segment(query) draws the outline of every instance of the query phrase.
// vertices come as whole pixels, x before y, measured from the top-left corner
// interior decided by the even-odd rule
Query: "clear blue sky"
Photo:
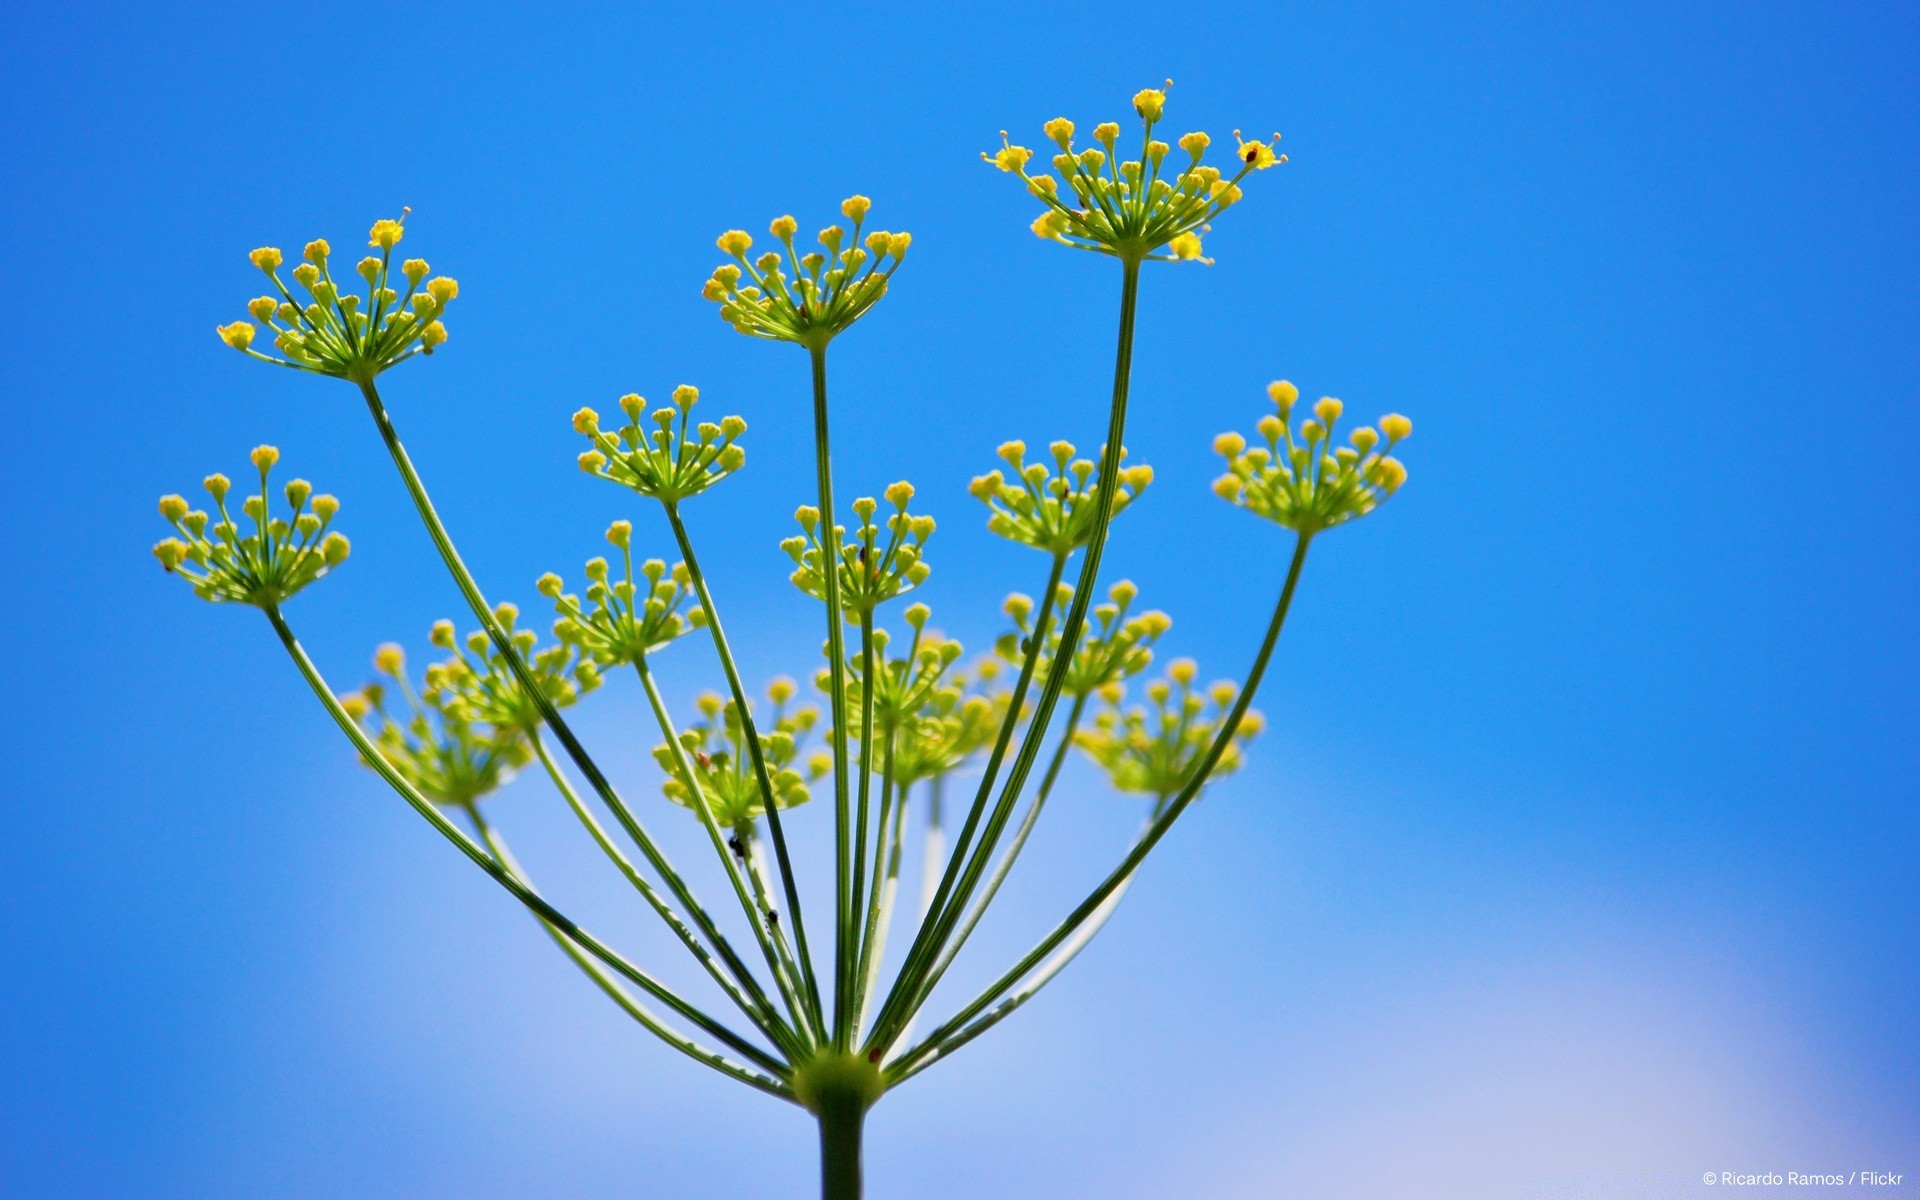
[[[1292,163],[1263,175],[1207,242],[1219,265],[1148,273],[1129,443],[1159,481],[1121,525],[1109,560],[1177,621],[1166,645],[1220,675],[1243,669],[1281,564],[1282,539],[1210,497],[1212,434],[1256,419],[1269,378],[1416,419],[1405,493],[1315,552],[1250,765],[1181,824],[1101,941],[1041,1001],[877,1110],[871,1172],[876,1197],[1520,1197],[1536,1173],[1873,1168],[1920,1176],[1920,897],[1916,892],[1916,391],[1920,391],[1920,22],[1906,5],[972,5],[946,12],[825,7],[62,5],[26,2],[0,14],[5,510],[5,787],[0,814],[0,1193],[10,1197],[802,1197],[813,1187],[812,1129],[801,1114],[700,1071],[622,1022],[504,898],[354,763],[253,614],[199,604],[153,564],[154,500],[275,441],[294,470],[343,496],[353,561],[290,611],[325,670],[352,684],[377,641],[421,639],[457,603],[349,387],[247,364],[212,336],[259,287],[244,252],[324,236],[350,247],[373,218],[413,206],[406,246],[462,281],[446,351],[389,376],[388,399],[471,562],[493,593],[528,600],[540,571],[574,573],[611,517],[658,519],[573,469],[572,409],[690,381],[751,423],[749,468],[692,512],[750,671],[804,671],[819,635],[775,548],[809,478],[804,356],[735,336],[697,296],[719,231],[793,211],[806,226],[856,189],[916,241],[891,295],[835,352],[840,473],[849,494],[909,476],[941,522],[926,597],[949,632],[983,644],[1004,591],[1037,589],[1036,560],[990,538],[963,486],[1004,438],[1099,440],[1118,280],[1112,264],[1036,242],[1030,204],[976,152],[1060,113],[1091,124],[1170,75],[1172,126],[1283,134]],[[1122,845],[1137,814],[1076,771],[978,963],[1010,955]],[[493,802],[538,877],[653,964],[687,978],[532,778]],[[616,684],[581,716],[632,791],[653,788],[635,692]],[[677,697],[713,682],[691,643],[661,659]]]

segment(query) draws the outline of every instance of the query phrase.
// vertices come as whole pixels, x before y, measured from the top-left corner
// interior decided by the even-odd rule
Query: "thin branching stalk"
[[[586,931],[496,862],[490,854],[454,825],[386,760],[340,703],[277,609],[267,608],[266,613],[284,647],[310,687],[368,765],[383,777],[424,819],[536,915],[565,934],[574,943],[655,998],[755,1063],[778,1076],[786,1072],[787,1066],[696,1007]],[[738,1075],[746,1069],[703,1047],[656,1019],[647,1028],[680,1050],[728,1074]]]

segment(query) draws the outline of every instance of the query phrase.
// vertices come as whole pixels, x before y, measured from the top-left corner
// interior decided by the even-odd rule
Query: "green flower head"
[[[525,735],[517,730],[470,723],[448,708],[455,695],[449,686],[447,664],[433,664],[426,669],[422,687],[416,692],[406,676],[404,655],[400,646],[388,643],[377,650],[373,662],[380,679],[340,698],[343,707],[366,730],[385,760],[426,797],[442,805],[469,807],[508,782],[532,755]],[[385,705],[389,684],[398,689],[406,701],[406,712],[395,715]]]
[[[244,498],[238,522],[226,506],[232,483],[222,474],[209,475],[203,483],[219,515],[212,525],[207,511],[191,509],[184,497],[169,494],[159,501],[159,511],[181,536],[168,538],[155,545],[153,554],[167,570],[187,580],[200,598],[216,602],[241,602],[265,609],[275,608],[346,560],[351,549],[346,537],[328,528],[340,505],[332,495],[314,495],[310,484],[297,478],[283,488],[289,511],[284,517],[272,514],[268,477],[280,454],[274,447],[262,445],[250,454],[260,480],[260,493]]]
[[[772,221],[769,231],[781,248],[748,258],[753,238],[742,230],[727,231],[716,242],[732,261],[717,267],[703,289],[703,297],[719,304],[721,317],[743,334],[820,349],[861,317],[886,293],[889,279],[903,261],[911,240],[910,234],[877,231],[861,235],[870,200],[857,194],[842,203],[842,211],[851,223],[851,231],[837,224],[818,233],[821,250],[800,254],[793,242],[799,226],[791,215]]]
[[[1002,444],[997,452],[1013,472],[1011,481],[998,469],[972,479],[968,492],[991,508],[988,530],[1010,540],[1062,556],[1086,544],[1091,537],[1097,513],[1098,467],[1094,461],[1075,457],[1076,447],[1067,441],[1055,441],[1047,448],[1054,464],[1051,470],[1044,462],[1026,462],[1026,443],[1016,440]],[[1112,501],[1112,516],[1117,516],[1153,481],[1152,467],[1142,465],[1120,468]]]
[[[925,604],[912,604],[903,613],[912,633],[900,657],[890,656],[891,636],[885,629],[874,630],[874,670],[871,684],[875,736],[868,738],[861,727],[869,685],[858,653],[850,654],[847,661],[848,707],[852,735],[863,744],[875,743],[874,770],[881,767],[879,751],[885,738],[919,717],[948,711],[959,701],[960,691],[946,680],[948,670],[963,655],[963,646],[926,627],[931,612]],[[826,689],[829,673],[824,667],[816,677],[816,685]]]
[[[1170,664],[1165,676],[1146,685],[1147,706],[1121,707],[1125,689],[1119,683],[1105,685],[1100,694],[1107,706],[1096,714],[1092,726],[1076,732],[1075,743],[1107,773],[1114,787],[1121,792],[1152,795],[1163,803],[1187,785],[1214,740],[1238,692],[1233,682],[1215,682],[1202,693],[1193,687],[1198,670],[1192,659],[1178,659]],[[1246,711],[1208,779],[1216,779],[1236,771],[1243,762],[1242,747],[1262,730],[1265,722],[1257,711]]]
[[[1249,448],[1245,438],[1234,432],[1217,436],[1213,448],[1226,459],[1228,471],[1214,482],[1214,492],[1231,503],[1306,536],[1367,515],[1398,490],[1407,478],[1406,468],[1390,451],[1411,433],[1411,420],[1396,413],[1381,418],[1377,428],[1361,426],[1349,434],[1350,445],[1334,446],[1334,429],[1343,410],[1342,401],[1328,397],[1316,402],[1312,416],[1294,424],[1291,420],[1299,389],[1287,381],[1275,381],[1267,389],[1277,411],[1262,418],[1256,427],[1266,445]]]
[[[565,592],[562,578],[551,572],[539,578],[536,590],[554,601],[557,615],[554,632],[559,642],[576,648],[583,657],[602,669],[636,661],[705,623],[705,611],[697,606],[686,610],[693,591],[685,564],[668,565],[658,559],[643,561],[636,580],[631,546],[632,525],[623,520],[612,523],[605,537],[623,556],[623,577],[611,578],[608,560],[597,556],[584,565],[588,583],[584,604],[579,596]]]
[[[948,671],[941,686],[931,692],[919,710],[898,726],[893,749],[894,776],[903,787],[952,772],[993,741],[1011,702],[1011,692],[997,685],[1001,674],[999,661],[989,655],[963,671]]]
[[[440,664],[440,685],[446,690],[445,710],[457,720],[469,724],[530,733],[542,722],[540,707],[522,686],[511,666],[483,630],[468,634],[463,648],[457,640],[452,622],[437,621],[429,637],[434,645],[452,651],[452,657]],[[519,609],[505,602],[494,606],[494,617],[510,636],[517,651],[537,682],[541,691],[555,707],[566,707],[598,687],[602,679],[595,661],[577,647],[564,643],[540,648],[533,630],[515,629]]]
[[[874,520],[880,506],[872,497],[858,498],[851,507],[860,523],[850,538],[844,527],[835,526],[835,540],[839,549],[838,582],[840,604],[849,617],[872,613],[878,605],[913,589],[926,580],[932,570],[922,557],[924,543],[936,527],[932,516],[909,514],[907,506],[915,491],[911,485],[903,481],[890,485],[883,495],[894,511],[884,518],[884,531]],[[804,534],[783,540],[781,546],[797,564],[790,580],[808,595],[824,600],[822,524],[819,509],[804,505],[795,512]]]
[[[594,448],[579,455],[579,465],[586,473],[632,488],[635,492],[672,504],[705,490],[744,466],[745,450],[736,443],[747,427],[744,419],[730,415],[717,422],[690,423],[690,412],[699,399],[698,389],[686,384],[674,389],[672,405],[655,408],[648,418],[655,428],[648,433],[639,426],[647,401],[636,393],[620,397],[619,403],[628,423],[610,434],[602,429],[598,412],[584,406],[573,415],[573,428],[593,441]]]
[[[1268,141],[1237,141],[1233,174],[1227,178],[1218,167],[1201,163],[1212,141],[1205,133],[1187,133],[1177,140],[1182,153],[1171,169],[1165,165],[1174,148],[1153,136],[1166,104],[1165,89],[1144,89],[1132,101],[1144,128],[1136,158],[1122,158],[1120,125],[1106,122],[1093,129],[1094,146],[1074,149],[1074,123],[1062,116],[1046,123],[1043,132],[1058,148],[1051,160],[1054,171],[1028,172],[1033,150],[1009,142],[1003,130],[1001,149],[981,157],[1007,173],[1018,174],[1045,209],[1031,227],[1043,239],[1136,262],[1145,259],[1211,262],[1202,257],[1201,237],[1210,221],[1242,198],[1239,183],[1249,174],[1287,161],[1272,149],[1279,135]]]
[[[307,295],[300,301],[278,274],[284,258],[279,249],[265,246],[250,253],[251,262],[269,278],[273,292],[249,301],[248,312],[272,334],[279,357],[252,348],[260,328],[245,320],[217,328],[224,343],[259,360],[366,384],[390,367],[417,354],[430,354],[448,339],[442,316],[459,291],[457,281],[443,276],[428,279],[429,267],[423,259],[407,259],[400,265],[401,279],[392,277],[391,254],[403,235],[404,209],[400,220],[375,221],[368,239],[373,253],[356,263],[355,272],[364,281],[364,295],[340,288],[331,273],[329,243],[319,239],[305,245],[303,262],[291,272],[294,281]]]
[[[1085,631],[1066,673],[1063,688],[1070,695],[1085,696],[1125,680],[1146,669],[1153,659],[1152,646],[1171,627],[1171,618],[1159,610],[1131,613],[1138,589],[1131,581],[1121,580],[1109,589],[1109,601],[1092,607],[1093,624]],[[1017,662],[1026,654],[1035,633],[1035,604],[1029,597],[1015,592],[1002,605],[1016,628],[997,639],[996,650],[1005,660]],[[1057,652],[1061,627],[1074,591],[1070,585],[1059,585],[1055,597],[1055,610],[1047,624],[1046,641],[1037,669],[1044,675]]]
[[[764,798],[745,738],[745,729],[736,704],[707,692],[696,700],[701,718],[681,733],[680,741],[692,766],[693,775],[718,824],[731,829],[736,836],[752,837],[754,821],[765,812]],[[823,752],[802,756],[803,742],[819,720],[819,709],[809,706],[789,707],[798,689],[790,678],[776,678],[766,691],[773,708],[771,724],[759,724],[762,752],[770,775],[777,804],[783,811],[811,799],[809,784],[830,769],[831,758]],[[692,808],[692,798],[669,746],[661,745],[652,752],[666,774],[662,792],[675,803]]]

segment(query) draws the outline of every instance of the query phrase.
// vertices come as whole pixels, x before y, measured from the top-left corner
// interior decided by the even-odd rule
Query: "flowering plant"
[[[207,477],[217,518],[169,495],[159,510],[175,530],[154,555],[205,599],[256,606],[359,758],[461,852],[529,909],[564,953],[637,1023],[702,1065],[808,1111],[819,1124],[825,1197],[860,1195],[863,1117],[879,1099],[1003,1020],[1057,975],[1104,925],[1145,859],[1212,780],[1240,767],[1262,720],[1252,708],[1315,538],[1377,509],[1407,478],[1393,452],[1412,427],[1396,414],[1335,440],[1343,404],[1323,398],[1296,420],[1297,388],[1276,381],[1255,443],[1229,432],[1213,443],[1227,463],[1216,494],[1294,535],[1269,621],[1243,678],[1200,686],[1197,665],[1181,658],[1141,685],[1172,622],[1124,580],[1100,589],[1100,564],[1114,518],[1142,499],[1153,475],[1124,449],[1138,285],[1145,262],[1202,263],[1201,235],[1242,198],[1241,183],[1284,160],[1269,142],[1237,141],[1230,172],[1206,163],[1207,134],[1158,140],[1166,92],[1150,88],[1134,96],[1139,148],[1122,150],[1119,124],[1102,123],[1080,150],[1065,117],[1045,123],[1054,172],[1029,172],[1033,152],[1006,140],[987,160],[1021,179],[1042,210],[1031,228],[1041,239],[1117,259],[1122,287],[1109,423],[1095,455],[1058,440],[1040,457],[1012,441],[968,490],[988,508],[987,529],[1045,556],[1038,599],[1015,592],[1003,607],[1012,627],[976,659],[934,629],[925,603],[890,607],[929,578],[934,525],[905,481],[838,509],[831,466],[827,366],[831,344],[883,300],[911,245],[908,233],[863,231],[871,202],[855,195],[805,253],[790,215],[770,223],[775,247],[750,258],[752,236],[729,230],[703,294],[740,333],[805,349],[811,368],[816,492],[798,509],[791,583],[823,606],[825,657],[810,671],[824,703],[799,703],[795,681],[776,677],[755,709],[682,509],[745,466],[743,419],[695,420],[698,390],[682,385],[658,408],[629,393],[612,428],[590,407],[574,413],[582,471],[659,506],[672,551],[635,563],[633,523],[615,521],[577,594],[554,572],[534,584],[555,612],[546,645],[511,603],[492,603],[464,564],[390,418],[376,382],[383,371],[448,343],[444,316],[459,287],[413,257],[392,268],[403,221],[375,222],[358,295],[335,284],[328,242],[310,242],[292,275],[304,302],[281,280],[279,249],[252,252],[273,291],[248,304],[278,354],[254,349],[261,327],[245,320],[218,327],[222,341],[256,359],[354,383],[427,531],[480,627],[463,639],[443,620],[426,640],[442,654],[414,683],[400,646],[378,649],[373,683],[336,693],[295,637],[285,604],[348,559],[348,541],[331,527],[340,503],[298,480],[284,487],[289,513],[276,517],[267,481],[278,451],[252,452],[261,490],[230,513],[226,477]],[[1122,792],[1147,799],[1139,834],[1103,879],[1027,952],[956,1010],[920,1029],[930,998],[1012,870],[1076,747]],[[538,892],[483,809],[484,800],[534,761],[614,868],[692,956],[737,1014],[714,1015],[571,919]],[[623,667],[635,670],[655,725],[665,807],[649,808],[614,786],[562,715]],[[730,936],[648,829],[684,810],[700,823],[740,913]],[[657,686],[652,657],[703,631],[722,681],[684,728]],[[785,829],[817,796],[832,823],[831,912],[802,911],[801,867]],[[927,803],[917,906],[899,920],[908,811],[917,796]],[[944,788],[967,772],[972,793],[951,822]]]

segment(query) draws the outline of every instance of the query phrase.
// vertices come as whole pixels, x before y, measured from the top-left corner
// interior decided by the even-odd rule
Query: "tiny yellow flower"
[[[1381,418],[1379,425],[1382,434],[1390,444],[1411,436],[1412,424],[1409,418],[1396,413],[1387,415]]]
[[[774,220],[770,226],[770,232],[772,236],[783,241],[791,240],[797,230],[797,221],[790,215],[784,215]]]
[[[401,222],[389,219],[383,219],[375,222],[370,231],[369,245],[384,250],[391,250],[402,238],[404,231]]]
[[[456,280],[442,276],[434,279],[428,283],[427,288],[428,294],[439,304],[444,306],[457,296],[459,288]]]
[[[1160,89],[1143,89],[1134,96],[1133,103],[1137,113],[1150,124],[1159,121],[1163,113],[1166,98],[1165,91]]]
[[[376,649],[373,660],[373,664],[376,670],[387,675],[398,676],[404,667],[405,658],[403,648],[395,643],[384,643]]]
[[[743,256],[752,244],[752,239],[745,231],[731,230],[722,234],[717,240],[718,248],[725,253],[738,257]]]
[[[1057,117],[1047,122],[1043,127],[1045,134],[1064,149],[1070,146],[1075,127],[1072,121],[1064,117]]]
[[[262,247],[252,251],[249,256],[250,260],[254,266],[270,274],[281,265],[283,258],[280,250],[273,247]]]
[[[222,340],[230,347],[244,351],[249,348],[256,332],[256,327],[246,321],[237,321],[227,325],[217,327],[217,331]]]
[[[863,195],[856,194],[842,202],[841,209],[844,215],[851,220],[858,222],[862,220],[871,207],[871,201]]]

